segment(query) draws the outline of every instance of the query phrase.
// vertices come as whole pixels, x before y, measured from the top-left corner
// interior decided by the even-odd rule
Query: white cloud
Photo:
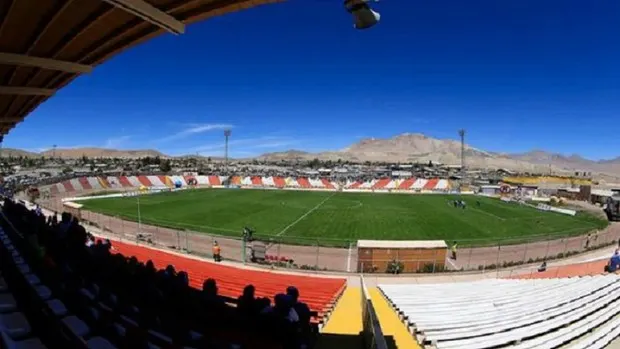
[[[103,146],[103,148],[119,148],[126,144],[131,138],[131,136],[119,136],[121,137],[116,137],[110,138],[106,140]]]
[[[283,137],[268,136],[264,137],[255,138],[235,139],[229,141],[229,150],[231,153],[244,154],[252,154],[256,153],[256,150],[273,149],[293,146],[301,143],[302,141],[298,139]],[[206,155],[212,154],[215,152],[223,152],[225,148],[225,142],[207,144],[193,149],[192,153],[198,152],[199,154]]]
[[[178,132],[166,137],[159,139],[159,142],[168,142],[174,140],[178,140],[193,136],[194,135],[212,131],[217,130],[223,130],[233,128],[233,125],[227,124],[190,124],[185,126],[186,128]]]

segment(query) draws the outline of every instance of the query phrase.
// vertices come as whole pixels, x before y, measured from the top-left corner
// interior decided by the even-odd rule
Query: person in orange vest
[[[212,249],[214,261],[216,262],[220,262],[221,260],[221,249],[217,241],[214,241]]]

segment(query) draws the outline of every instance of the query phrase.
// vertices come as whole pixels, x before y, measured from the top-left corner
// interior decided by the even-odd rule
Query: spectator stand
[[[10,235],[20,236],[19,231],[28,231],[28,235],[17,238],[2,236],[4,249],[14,248],[23,252],[3,253],[3,258],[14,258],[15,276],[22,274],[22,288],[30,287],[32,291],[19,294],[38,296],[41,302],[28,300],[33,312],[45,308],[41,301],[54,300],[48,304],[49,312],[28,317],[40,330],[42,342],[51,344],[52,348],[104,347],[138,348],[147,347],[172,348],[182,347],[211,348],[227,347],[233,343],[239,343],[247,348],[297,348],[300,340],[311,342],[310,336],[298,337],[295,325],[278,317],[279,305],[275,305],[274,311],[248,322],[249,318],[240,318],[239,310],[225,305],[237,303],[232,297],[215,297],[225,307],[215,312],[212,303],[204,303],[207,295],[178,282],[189,281],[184,273],[169,270],[156,272],[154,268],[139,263],[136,258],[127,259],[121,254],[109,254],[109,247],[98,243],[93,247],[85,247],[86,231],[67,216],[60,225],[52,225],[23,206],[6,201],[4,210],[10,218],[4,221],[5,226],[15,224],[15,229]],[[19,285],[19,278],[10,277],[9,286]],[[225,274],[226,278],[238,280],[241,274],[233,275]],[[202,310],[181,314],[182,309]],[[9,277],[11,263],[4,263]],[[319,289],[328,284],[319,282]],[[229,284],[221,288],[231,290]],[[293,281],[288,277],[286,285]],[[251,326],[238,326],[244,323]]]

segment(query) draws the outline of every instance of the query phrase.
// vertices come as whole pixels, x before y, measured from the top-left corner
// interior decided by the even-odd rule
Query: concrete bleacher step
[[[379,285],[382,291],[402,320],[414,327],[414,334],[429,347],[444,349],[466,348],[473,349],[508,347],[515,349],[545,349],[558,348],[569,342],[579,340],[566,348],[585,349],[599,348],[617,336],[614,331],[620,324],[616,324],[620,309],[620,278],[613,275],[562,279],[547,279],[534,282],[515,280],[487,280],[465,283],[426,285]],[[598,346],[592,347],[593,340],[600,341]],[[427,302],[429,298],[436,299],[431,303]]]

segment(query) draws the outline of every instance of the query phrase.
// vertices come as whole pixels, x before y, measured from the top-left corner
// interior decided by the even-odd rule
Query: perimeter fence
[[[259,246],[264,246],[265,260],[260,263],[267,267],[299,269],[308,271],[371,272],[379,274],[404,272],[403,268],[398,267],[399,263],[416,265],[415,272],[424,273],[442,273],[456,271],[489,272],[501,269],[522,269],[524,265],[537,266],[544,261],[548,262],[574,256],[576,259],[586,261],[593,258],[594,250],[605,247],[612,251],[612,245],[617,244],[620,237],[620,225],[611,225],[600,231],[592,230],[590,235],[566,236],[572,232],[541,235],[508,239],[498,239],[494,241],[474,239],[468,240],[458,240],[457,259],[447,258],[445,264],[439,265],[431,260],[417,260],[404,256],[398,256],[398,251],[394,252],[393,259],[382,261],[374,260],[376,266],[358,262],[358,252],[355,240],[345,240],[288,236],[266,236],[254,235],[255,241],[249,242],[244,241],[241,231],[234,235],[230,232],[209,233],[202,231],[197,231],[190,226],[185,229],[179,229],[180,223],[161,221],[148,221],[136,222],[133,217],[109,215],[82,210],[81,219],[92,232],[102,234],[116,240],[161,247],[210,258],[214,242],[219,244],[223,259],[245,263],[252,263],[252,250],[257,251]],[[57,212],[63,211],[59,203],[47,202],[44,206]],[[448,244],[454,243],[452,239],[445,239]],[[582,228],[573,233],[583,232]]]

